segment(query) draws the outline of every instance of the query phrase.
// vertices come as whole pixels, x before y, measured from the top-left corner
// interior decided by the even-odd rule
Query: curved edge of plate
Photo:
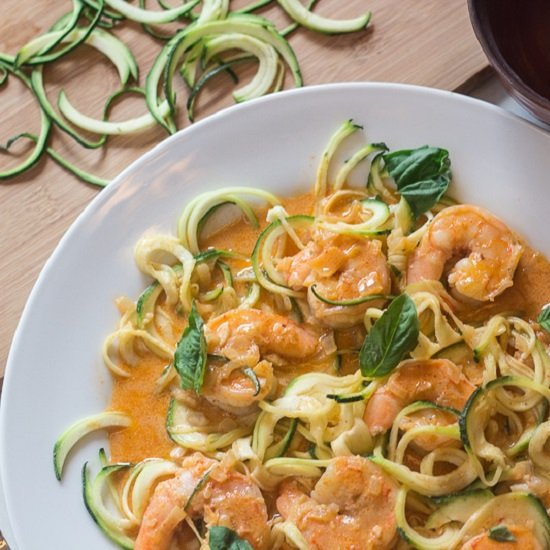
[[[91,214],[113,197],[142,165],[159,156],[167,145],[179,140],[186,139],[200,129],[210,126],[215,126],[222,119],[234,116],[243,111],[250,111],[251,114],[268,102],[292,101],[303,96],[327,93],[337,93],[344,90],[375,90],[393,93],[400,93],[428,95],[434,98],[448,98],[483,112],[492,111],[509,120],[519,128],[526,128],[541,135],[550,143],[550,136],[541,129],[513,114],[499,107],[480,100],[452,92],[412,85],[377,82],[367,83],[338,83],[313,86],[285,91],[226,108],[217,113],[181,130],[158,144],[122,171],[107,188],[89,203],[62,237],[52,254],[45,263],[28,298],[13,338],[6,366],[6,374],[4,392],[0,409],[0,478],[6,479],[5,460],[8,444],[6,440],[5,417],[4,411],[8,408],[11,400],[16,398],[10,392],[10,384],[13,359],[25,328],[28,316],[36,297],[49,270],[79,227],[86,223]],[[9,502],[9,494],[4,494],[7,505]],[[12,524],[8,507],[8,521]]]

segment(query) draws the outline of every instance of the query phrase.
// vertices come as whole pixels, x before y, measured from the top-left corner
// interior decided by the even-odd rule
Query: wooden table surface
[[[299,61],[306,85],[347,81],[384,81],[410,83],[444,89],[465,91],[485,73],[487,62],[471,30],[465,0],[320,0],[317,10],[334,18],[355,16],[369,9],[374,14],[368,30],[348,35],[328,36],[301,29],[294,32],[289,39]],[[9,347],[26,300],[40,270],[64,233],[81,211],[99,192],[98,188],[82,183],[45,157],[31,170],[11,180],[0,182],[0,375],[4,372]],[[117,76],[112,66],[98,53],[85,46],[45,70],[47,92],[53,104],[60,89],[64,89],[75,105],[86,114],[99,118],[105,100],[117,87]],[[166,136],[163,130],[156,128],[140,135],[111,138],[103,150],[86,150],[56,129],[50,143],[55,149],[82,168],[109,179]],[[2,0],[2,14],[0,18],[0,52],[14,54],[28,40],[46,30],[60,16],[72,8],[69,0]],[[21,131],[37,132],[39,128],[39,112],[33,97],[14,77],[0,89],[0,144]],[[126,22],[114,31],[132,50],[140,66],[141,84],[162,44],[143,33],[139,25]],[[203,96],[198,109],[199,119],[230,104],[231,82],[221,76]],[[142,100],[134,99],[117,106],[112,118],[129,118],[146,112]],[[29,151],[29,144],[20,143],[13,149],[17,156],[0,155],[0,171],[16,165]],[[280,7],[274,5],[261,13],[275,21],[280,29],[287,23]],[[187,125],[184,107],[179,118],[182,128]],[[238,0],[231,3],[236,8],[251,3]],[[179,93],[186,96],[183,86]],[[154,2],[147,3],[152,10]]]

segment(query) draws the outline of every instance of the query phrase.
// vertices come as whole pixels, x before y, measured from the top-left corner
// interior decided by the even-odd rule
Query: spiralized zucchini
[[[142,238],[135,247],[135,256],[136,262],[141,271],[157,280],[164,290],[168,304],[173,305],[179,302],[186,311],[190,311],[191,307],[190,285],[191,277],[195,264],[195,260],[191,252],[181,245],[176,238],[160,237]],[[179,272],[170,265],[163,262],[162,255],[168,255],[178,260],[182,268]]]
[[[295,241],[300,239],[296,236],[296,230],[310,228],[314,221],[312,217],[308,216],[299,215],[281,219],[275,219],[259,236],[251,256],[251,260],[257,282],[265,289],[270,292],[296,298],[303,298],[304,292],[293,290],[286,285],[283,276],[277,269],[274,260],[281,259],[280,254],[277,254],[276,250],[281,241],[284,241],[287,235],[294,238]]]
[[[51,129],[51,122],[44,110],[40,109],[41,123],[41,127],[39,136],[36,140],[36,144],[30,155],[22,162],[17,166],[7,170],[0,172],[0,180],[12,177],[22,173],[26,170],[35,165],[39,160],[42,153],[45,148]],[[14,76],[22,81],[29,90],[33,88],[28,78],[23,72],[0,60],[0,69],[4,70],[3,82],[10,76]],[[12,143],[16,140],[18,136],[7,141],[6,146],[0,148],[8,152]]]
[[[248,220],[254,227],[258,227],[257,217],[251,205],[243,199],[242,195],[254,197],[274,205],[279,203],[279,199],[269,192],[253,188],[239,187],[233,187],[202,194],[192,200],[187,204],[178,221],[178,235],[183,245],[193,254],[200,253],[199,236],[200,231],[207,218],[221,206],[228,203],[233,204],[239,207]]]
[[[27,161],[12,169],[0,173],[0,178],[10,178],[30,168],[46,153],[67,170],[85,182],[104,187],[109,182],[66,161],[56,151],[46,147],[46,129],[49,134],[52,121],[58,129],[74,138],[78,144],[88,148],[99,148],[107,143],[106,136],[135,134],[149,130],[158,124],[170,133],[177,131],[177,108],[173,80],[180,72],[189,88],[186,101],[189,121],[195,120],[195,99],[211,79],[220,74],[227,74],[237,83],[239,78],[234,71],[236,65],[256,60],[258,64],[257,73],[251,81],[238,87],[232,94],[237,103],[278,91],[284,87],[286,67],[290,68],[295,86],[303,85],[297,57],[285,36],[300,26],[323,33],[344,33],[362,31],[370,21],[370,11],[354,19],[337,21],[311,12],[313,0],[304,6],[294,1],[280,1],[281,10],[293,20],[288,27],[278,30],[272,22],[255,13],[273,0],[259,0],[237,10],[231,9],[229,0],[189,0],[174,7],[160,0],[160,9],[153,8],[144,0],[135,3],[125,0],[72,0],[71,10],[60,17],[51,28],[22,45],[15,56],[0,52],[0,75],[3,82],[8,72],[14,75],[22,68],[32,68],[32,90],[41,106],[42,133],[35,141],[37,145]],[[103,119],[96,119],[79,111],[77,98],[70,98],[62,91],[58,99],[59,111],[48,101],[43,82],[43,67],[61,60],[85,44],[94,47],[114,63],[119,73],[122,88],[114,94],[121,98],[131,77],[139,89],[137,64],[131,51],[116,35],[117,25],[124,20],[141,27],[142,31],[165,43],[159,50],[152,68],[146,76],[144,94],[147,113],[119,122],[107,120],[111,97],[105,101]],[[97,139],[83,136],[79,129],[99,135]]]
[[[439,214],[454,204],[441,191],[448,173],[447,151],[428,147],[392,152],[379,142],[352,146],[351,134],[359,139],[361,126],[348,119],[336,131],[321,154],[313,191],[313,202],[283,201],[273,194],[249,187],[230,187],[202,193],[186,204],[177,224],[177,236],[147,233],[135,246],[135,263],[149,281],[136,300],[119,298],[120,324],[104,341],[104,362],[116,377],[119,401],[126,383],[144,379],[157,404],[166,403],[166,432],[172,451],[133,463],[110,463],[102,453],[95,478],[84,467],[85,503],[101,528],[122,547],[130,548],[141,529],[148,529],[149,504],[156,493],[170,504],[170,490],[178,493],[175,518],[186,522],[183,528],[203,545],[221,535],[243,541],[258,514],[242,511],[247,527],[230,533],[210,519],[216,506],[197,523],[200,510],[186,516],[190,503],[205,503],[230,470],[271,497],[280,515],[261,523],[271,547],[308,548],[325,536],[346,538],[348,525],[369,537],[388,534],[390,543],[431,550],[459,549],[483,540],[533,542],[546,549],[550,543],[550,519],[547,514],[550,459],[550,365],[543,325],[503,307],[498,301],[483,307],[466,303],[445,279],[411,281],[408,267]],[[211,1],[197,17],[213,23],[205,41],[194,41],[193,27],[173,42],[163,70],[172,71],[173,55],[186,57],[186,77],[192,80],[201,62],[210,63],[242,38],[221,33],[222,24],[215,18],[227,10],[228,3]],[[74,428],[56,463],[58,473],[73,442],[92,429],[89,421]],[[430,206],[424,213],[426,179],[434,165],[442,165]],[[412,205],[414,194],[401,192],[416,170],[421,175],[422,200]],[[373,284],[372,273],[385,270],[389,282],[384,293],[362,291]],[[99,427],[125,427],[128,416],[112,413],[100,418]],[[318,310],[337,307],[344,318],[359,312],[351,324],[341,325]],[[363,187],[351,186],[352,173],[366,160],[368,175]],[[180,463],[215,461],[195,479]],[[365,268],[362,245],[371,244],[382,261]],[[243,12],[230,23],[248,30],[259,22]],[[269,55],[253,33],[243,42],[260,56]],[[383,493],[382,510],[369,511],[370,499]],[[388,524],[376,525],[377,512],[387,512]],[[335,161],[347,155],[348,161],[338,168]],[[420,170],[416,162],[433,154]],[[361,471],[368,471],[369,479],[354,478]]]

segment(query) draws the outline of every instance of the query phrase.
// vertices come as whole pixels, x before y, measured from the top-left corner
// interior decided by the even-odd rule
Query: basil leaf
[[[435,205],[447,191],[451,178],[449,152],[444,149],[426,146],[415,149],[401,150],[388,153],[383,155],[386,170],[394,180],[400,193],[407,201],[415,217],[419,216]]]
[[[399,192],[406,200],[410,207],[413,214],[416,218],[433,207],[441,198],[446,192],[448,188],[450,180],[438,175],[437,177],[431,180],[427,180],[408,185]]]
[[[394,151],[384,154],[383,157],[386,168],[396,183],[399,189],[416,182],[430,179],[438,175],[448,172],[450,164],[448,151],[440,148],[425,145],[419,148]]]
[[[537,316],[537,321],[539,324],[545,331],[550,332],[550,304],[544,306],[541,311],[538,317]]]
[[[198,312],[194,302],[188,320],[188,325],[185,329],[177,345],[174,357],[174,366],[180,377],[180,383],[181,387],[188,390],[193,389],[196,393],[200,393],[203,382],[207,356],[207,347],[204,335],[204,323]]]
[[[368,377],[383,377],[390,373],[406,355],[416,347],[419,334],[419,323],[416,308],[412,299],[407,294],[402,294],[391,302],[390,306],[376,322],[367,335],[360,350],[359,359],[362,375]]]
[[[488,533],[489,538],[498,542],[514,542],[518,539],[511,533],[507,527],[503,525],[499,525],[490,529]]]
[[[242,539],[239,535],[230,529],[222,526],[212,526],[209,531],[209,544],[210,550],[253,550],[252,546],[247,541]]]

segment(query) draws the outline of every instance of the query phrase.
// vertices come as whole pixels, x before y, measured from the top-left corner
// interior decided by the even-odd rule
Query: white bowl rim
[[[409,84],[381,82],[337,82],[339,83],[322,84],[282,91],[243,103],[225,108],[180,130],[157,144],[150,150],[139,157],[118,174],[111,183],[89,202],[61,238],[50,257],[46,261],[28,297],[12,340],[5,370],[5,378],[0,411],[0,478],[6,479],[4,455],[7,447],[4,440],[5,430],[5,411],[9,406],[10,401],[16,397],[10,394],[10,382],[17,349],[25,331],[25,327],[36,297],[41,292],[43,283],[52,266],[63,252],[65,245],[82,224],[86,223],[87,219],[108,200],[126,178],[143,164],[160,153],[169,144],[193,132],[198,128],[216,125],[219,121],[238,112],[266,103],[285,101],[287,97],[312,94],[325,90],[369,90],[402,91],[414,94],[431,95],[452,100],[485,111],[491,111],[522,127],[526,127],[550,140],[549,134],[534,124],[500,107],[472,97],[455,92]],[[8,525],[11,524],[8,504],[7,516]]]

